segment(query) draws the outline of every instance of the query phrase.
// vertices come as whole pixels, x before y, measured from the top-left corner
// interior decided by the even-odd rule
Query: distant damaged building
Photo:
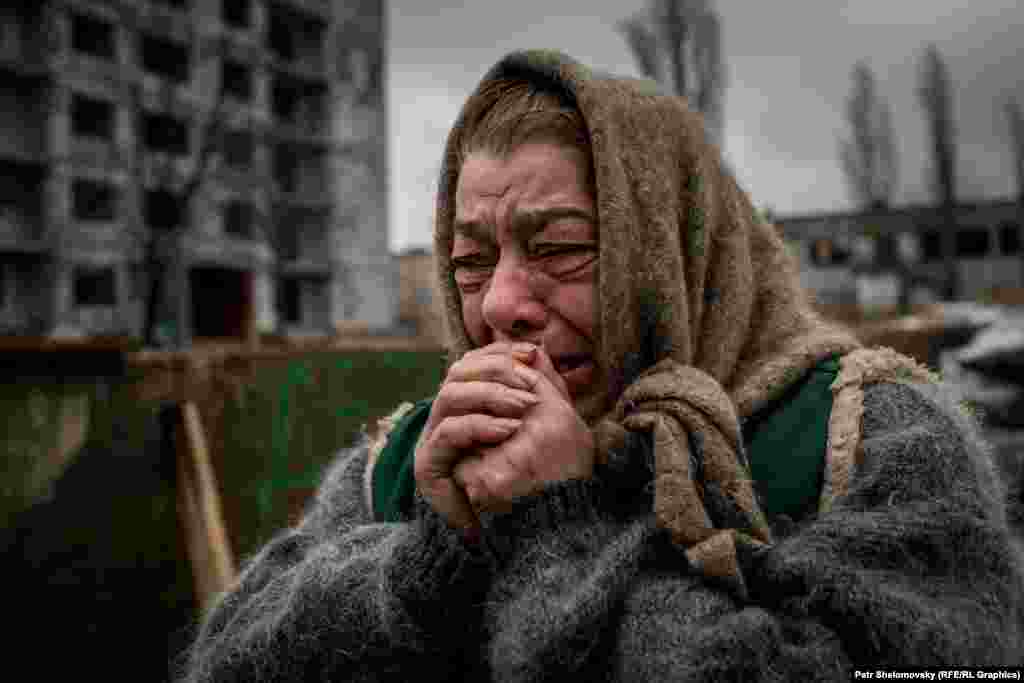
[[[915,296],[923,300],[938,299],[943,277],[942,232],[946,229],[940,207],[924,205],[898,208],[779,217],[773,221],[785,239],[791,244],[800,267],[802,283],[821,304],[852,304],[858,301],[857,276],[899,271],[902,265]],[[961,298],[974,300],[990,298],[994,293],[1024,287],[1024,241],[1021,237],[1021,204],[1014,200],[984,200],[958,203],[954,211],[954,262],[962,288]],[[890,242],[889,249],[883,248],[884,239]]]
[[[383,84],[384,0],[73,0],[25,2],[0,7],[0,334],[57,336],[140,335],[153,271],[149,241],[182,230],[173,250],[180,275],[173,293],[161,305],[160,319],[181,322],[185,338],[242,336],[250,328],[288,333],[325,333],[351,322],[373,329],[391,329],[397,317],[397,270],[388,249],[386,112]],[[213,145],[205,175],[196,175],[203,145]]]

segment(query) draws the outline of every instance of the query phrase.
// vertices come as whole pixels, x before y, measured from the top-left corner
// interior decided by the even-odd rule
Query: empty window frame
[[[254,143],[252,134],[244,131],[229,131],[224,135],[222,152],[226,164],[234,168],[247,168],[252,164]]]
[[[225,24],[238,28],[244,28],[250,26],[250,4],[249,0],[223,0],[221,17]]]
[[[116,305],[116,274],[113,267],[98,268],[94,267],[77,266],[74,271],[73,288],[74,306],[81,307],[111,306]]]
[[[920,232],[920,239],[922,262],[934,262],[942,260],[943,256],[942,251],[942,234],[940,230],[936,229],[930,229]]]
[[[142,35],[140,47],[143,67],[148,72],[156,74],[175,82],[181,83],[189,80],[190,66],[189,51],[187,46],[176,42],[152,36]]]
[[[159,114],[143,114],[141,124],[143,141],[147,149],[155,151],[161,151],[176,155],[186,155],[189,150],[189,127],[186,123],[167,115]]]
[[[268,38],[268,47],[280,60],[290,61],[295,58],[296,50],[296,38],[293,26],[294,18],[275,5],[271,5],[270,10]]]
[[[1014,221],[1005,221],[999,224],[998,232],[999,236],[1000,252],[1005,255],[1013,255],[1018,254],[1022,251],[1022,247],[1020,237],[1020,224]]]
[[[0,161],[0,207],[9,207],[19,213],[28,213],[32,215],[41,215],[42,193],[41,189],[45,171],[43,167],[8,159]]]
[[[284,215],[284,219],[275,228],[276,232],[278,253],[277,258],[283,261],[293,261],[299,258],[300,250],[299,243],[300,239],[299,232],[300,218],[297,211],[293,210]]]
[[[281,74],[274,77],[271,86],[271,109],[273,114],[278,120],[290,122],[295,116],[302,96],[300,82]]]
[[[957,231],[956,236],[956,253],[959,258],[983,258],[989,256],[991,247],[990,242],[990,234],[987,228],[980,227],[978,228],[963,228]]]
[[[72,133],[76,136],[112,140],[114,135],[115,108],[113,103],[74,93],[71,104],[71,113]]]
[[[221,66],[221,88],[223,94],[230,95],[246,102],[251,98],[252,84],[251,70],[243,64],[231,59],[223,59]]]
[[[226,234],[247,239],[251,237],[253,224],[254,212],[252,205],[248,203],[236,200],[227,203],[224,210],[224,229]]]
[[[850,258],[850,254],[849,250],[844,248],[835,241],[827,238],[820,238],[810,242],[809,246],[810,250],[810,259],[813,265],[820,267],[824,267],[840,265],[847,263]]]
[[[117,191],[115,187],[108,183],[84,179],[75,179],[72,184],[72,207],[74,219],[82,221],[110,221],[114,219],[116,211]]]
[[[177,195],[165,190],[150,190],[145,192],[144,203],[144,216],[146,224],[152,229],[160,231],[173,230],[183,223],[184,215],[184,208],[181,200]]]
[[[298,152],[291,146],[283,143],[277,145],[274,151],[273,164],[273,176],[281,191],[289,193],[297,191],[299,176],[299,163]]]
[[[280,283],[279,296],[279,313],[285,322],[291,324],[298,324],[301,320],[301,281],[296,278],[286,278]]]
[[[71,44],[74,51],[113,61],[116,57],[116,35],[114,25],[110,23],[97,18],[77,13],[71,13]]]

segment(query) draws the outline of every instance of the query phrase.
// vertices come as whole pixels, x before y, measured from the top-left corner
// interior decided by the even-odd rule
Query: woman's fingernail
[[[513,353],[514,358],[520,362],[526,365],[532,365],[536,358],[536,352],[521,352],[517,351]]]

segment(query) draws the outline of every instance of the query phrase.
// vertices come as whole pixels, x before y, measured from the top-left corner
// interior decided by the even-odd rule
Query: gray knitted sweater
[[[652,522],[650,449],[639,440],[632,451],[617,454],[589,480],[560,483],[521,503],[511,512],[486,518],[479,541],[466,542],[421,501],[411,519],[398,523],[373,523],[362,492],[366,445],[343,452],[326,477],[314,504],[298,527],[284,531],[249,561],[235,590],[223,598],[202,625],[185,674],[187,681],[564,681],[847,680],[853,667],[1024,665],[1024,558],[1008,531],[1003,493],[982,443],[945,389],[889,383],[866,386],[863,455],[848,492],[828,513],[798,522],[768,551],[741,559],[750,594],[746,602],[688,570],[684,556]]]

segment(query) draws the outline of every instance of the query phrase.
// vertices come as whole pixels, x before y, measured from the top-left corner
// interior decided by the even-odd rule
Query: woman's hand
[[[573,408],[566,386],[544,351],[529,344],[499,342],[469,352],[451,367],[433,405],[415,454],[415,478],[420,492],[454,527],[467,528],[478,526],[477,511],[505,509],[515,498],[538,492],[546,482],[588,477],[592,469],[594,447],[591,432]]]

